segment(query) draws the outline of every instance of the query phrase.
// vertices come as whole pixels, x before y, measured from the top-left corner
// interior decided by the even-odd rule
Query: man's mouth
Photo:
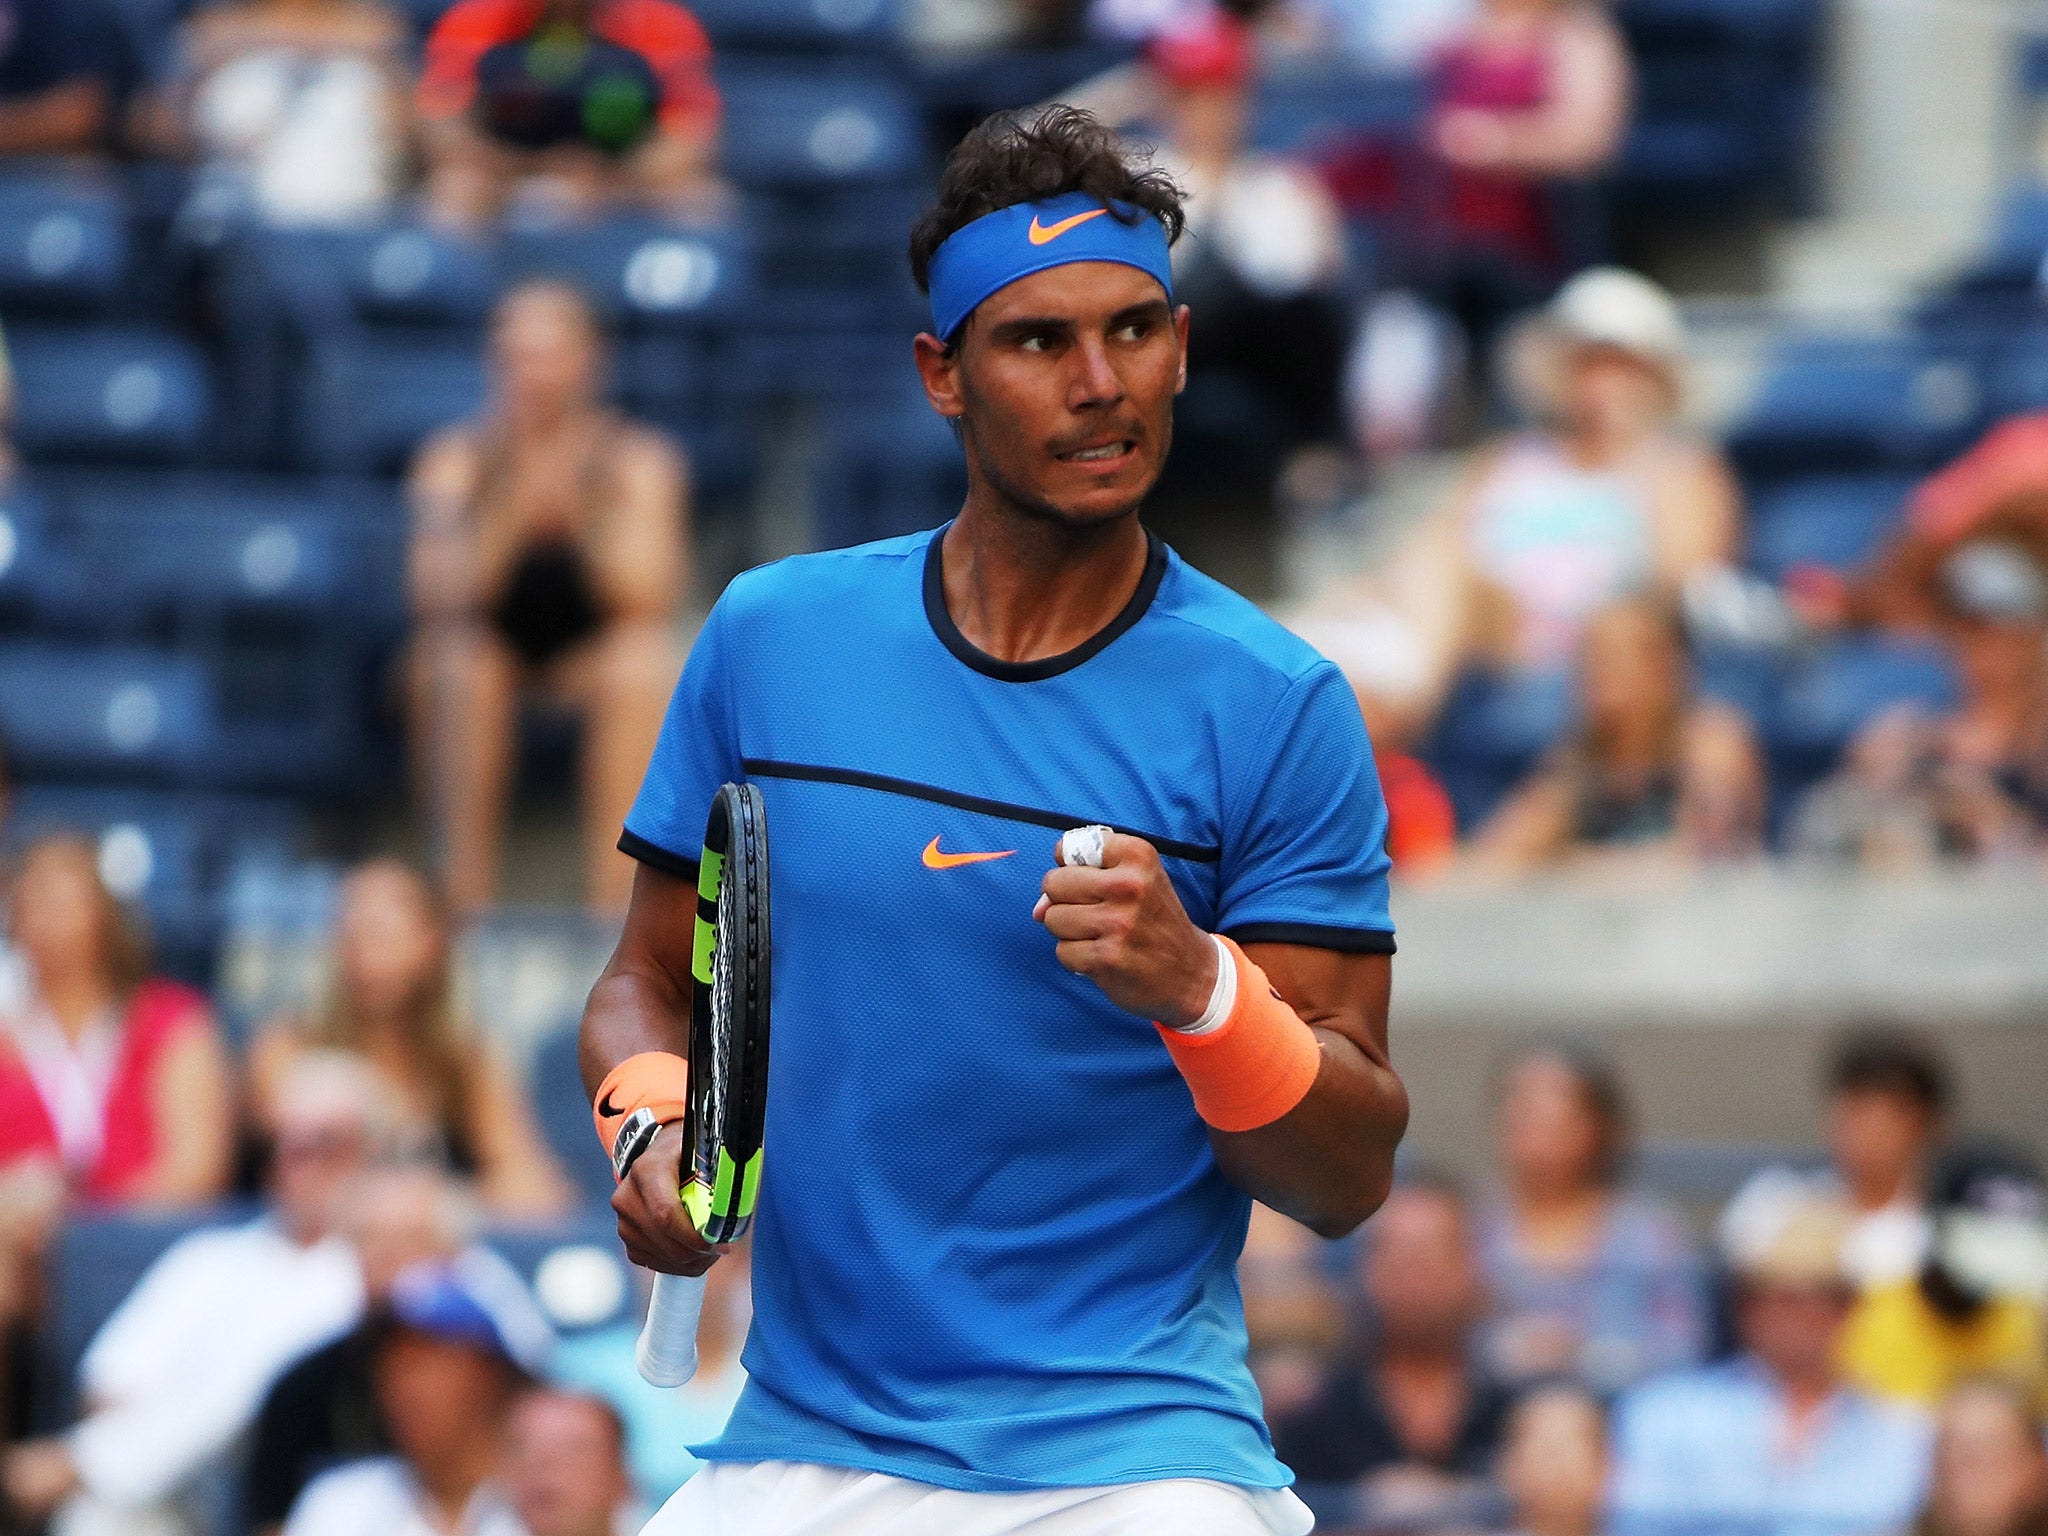
[[[1092,444],[1082,448],[1058,454],[1058,458],[1064,462],[1080,464],[1097,464],[1111,462],[1133,452],[1136,446],[1135,440],[1128,438],[1117,438],[1105,442]]]

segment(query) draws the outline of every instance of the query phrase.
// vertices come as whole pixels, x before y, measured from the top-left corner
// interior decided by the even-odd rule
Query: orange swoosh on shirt
[[[1078,225],[1108,212],[1105,207],[1083,212],[1062,220],[1049,227],[1040,226],[1038,216],[1034,214],[1027,233],[1031,244],[1038,246],[1051,242]]]
[[[938,870],[1011,857],[1017,850],[956,853],[942,853],[939,848],[940,837],[934,837],[922,852],[922,863],[929,868]]]

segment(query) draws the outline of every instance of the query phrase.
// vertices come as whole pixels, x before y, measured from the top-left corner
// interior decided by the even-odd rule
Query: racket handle
[[[678,1387],[688,1382],[697,1372],[697,1330],[706,1292],[706,1278],[658,1274],[635,1355],[641,1377],[657,1387]]]

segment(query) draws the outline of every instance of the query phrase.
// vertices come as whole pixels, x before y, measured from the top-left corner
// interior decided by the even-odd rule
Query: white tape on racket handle
[[[697,1333],[706,1291],[706,1278],[660,1274],[656,1278],[649,1308],[636,1351],[636,1363],[643,1378],[657,1387],[679,1387],[691,1380],[697,1369]]]
[[[1099,868],[1104,866],[1105,842],[1112,829],[1102,825],[1091,825],[1070,829],[1061,835],[1061,858],[1064,866]]]

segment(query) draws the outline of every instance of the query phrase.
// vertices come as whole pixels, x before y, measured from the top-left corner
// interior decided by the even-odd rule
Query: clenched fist
[[[1067,867],[1056,846],[1056,866],[1045,876],[1033,916],[1057,939],[1056,958],[1069,970],[1093,980],[1119,1008],[1171,1027],[1183,1027],[1201,1018],[1217,980],[1217,946],[1187,915],[1154,847],[1141,838],[1110,832],[1104,835],[1102,867]]]

